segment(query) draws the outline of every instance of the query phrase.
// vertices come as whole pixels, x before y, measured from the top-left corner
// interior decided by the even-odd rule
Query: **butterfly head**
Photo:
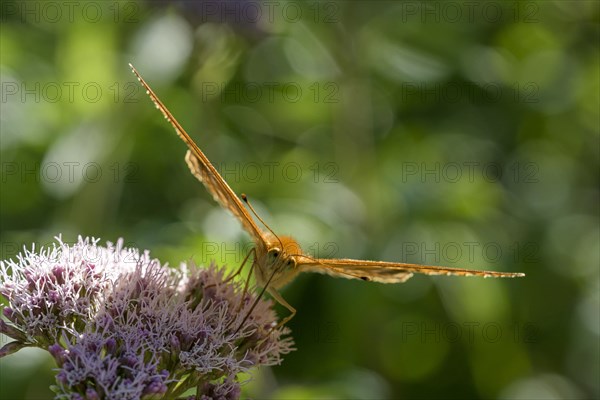
[[[298,272],[297,267],[297,259],[302,253],[300,246],[293,238],[284,236],[274,237],[266,242],[264,250],[259,252],[257,259],[259,266],[257,269],[257,277],[260,285],[265,285],[268,281],[270,286],[277,288],[284,285],[294,278]]]
[[[296,263],[295,259],[293,255],[289,255],[283,250],[277,246],[270,248],[267,252],[267,264],[273,269],[277,269],[282,268],[288,270],[295,268]]]

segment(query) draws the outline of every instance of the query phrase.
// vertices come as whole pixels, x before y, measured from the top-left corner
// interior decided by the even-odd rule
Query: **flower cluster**
[[[0,332],[15,340],[0,349],[0,358],[25,346],[35,346],[48,350],[58,365],[55,390],[57,399],[152,399],[185,397],[234,399],[240,396],[240,384],[236,379],[236,375],[256,366],[280,364],[282,355],[292,350],[292,341],[286,328],[278,326],[276,316],[269,301],[258,299],[218,267],[197,268],[183,264],[178,268],[168,268],[150,257],[149,253],[123,247],[123,241],[98,247],[98,240],[82,239],[70,246],[58,239],[53,248],[25,251],[14,261],[0,261],[0,295],[6,299],[7,305],[1,305],[5,320],[0,320]]]

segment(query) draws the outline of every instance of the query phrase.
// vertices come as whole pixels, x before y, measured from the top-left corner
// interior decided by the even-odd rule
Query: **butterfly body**
[[[276,300],[293,312],[282,323],[288,321],[295,313],[295,309],[286,302],[276,290],[293,280],[301,272],[317,272],[339,277],[384,283],[402,283],[412,277],[414,273],[430,275],[446,275],[492,277],[520,277],[526,275],[522,273],[487,271],[393,262],[346,259],[324,259],[311,257],[303,253],[297,241],[291,237],[275,235],[242,195],[245,205],[230,187],[198,146],[151,89],[134,67],[130,64],[132,70],[156,106],[173,127],[178,135],[188,146],[185,160],[191,172],[206,188],[217,202],[224,208],[229,210],[255,242],[254,256],[252,268],[258,284]],[[259,228],[246,207],[246,205],[268,230],[267,232]]]

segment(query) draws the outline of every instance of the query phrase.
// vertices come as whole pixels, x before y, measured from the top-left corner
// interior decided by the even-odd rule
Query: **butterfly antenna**
[[[264,220],[259,216],[250,203],[247,197],[243,192],[241,195],[242,200],[247,204],[247,205],[255,217],[273,234],[277,239],[281,247],[281,250],[284,250],[282,241],[280,239]]]

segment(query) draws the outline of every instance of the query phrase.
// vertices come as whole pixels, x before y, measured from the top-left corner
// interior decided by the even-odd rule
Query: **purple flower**
[[[260,300],[252,310],[255,295],[243,292],[240,284],[233,280],[227,281],[224,270],[213,265],[208,268],[189,268],[184,263],[177,268],[169,268],[150,258],[149,253],[123,247],[123,241],[101,247],[96,239],[81,238],[70,247],[57,237],[57,244],[48,249],[25,251],[14,261],[0,261],[0,293],[7,301],[2,311],[8,321],[1,321],[0,331],[16,340],[0,350],[0,356],[10,354],[25,346],[36,346],[48,350],[58,365],[55,390],[57,399],[141,399],[178,398],[191,389],[199,389],[198,397],[233,399],[240,396],[240,385],[235,376],[256,366],[280,364],[282,355],[292,350],[292,339],[286,336],[288,328],[277,328],[277,319],[269,301]]]

